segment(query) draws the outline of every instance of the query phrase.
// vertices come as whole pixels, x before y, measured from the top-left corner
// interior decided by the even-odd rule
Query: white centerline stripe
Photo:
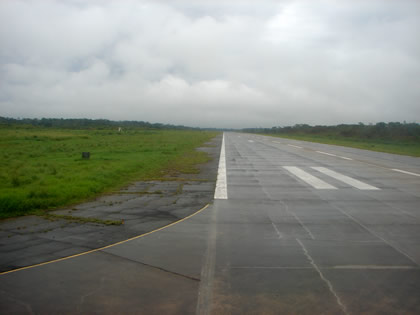
[[[318,153],[331,156],[340,158],[348,160],[353,160],[353,159],[346,157],[340,156],[333,154],[325,152],[319,151],[315,151]]]
[[[227,188],[227,184],[226,165],[225,148],[224,133],[223,136],[221,150],[219,161],[219,164],[218,173],[215,192],[214,199],[228,199]]]
[[[283,166],[283,168],[287,170],[294,175],[307,183],[317,189],[337,189],[337,188],[310,174],[297,167],[291,166]]]
[[[331,156],[337,157],[337,155],[333,154],[320,151],[315,151],[318,153]]]
[[[248,142],[253,143],[255,141],[251,140],[248,140]]]
[[[392,169],[393,171],[400,172],[402,173],[411,175],[416,176],[420,176],[420,174],[415,173],[402,170],[396,169]]]
[[[287,145],[289,146],[297,148],[302,149],[302,147],[290,144]]]
[[[352,178],[341,174],[327,168],[321,167],[312,167],[312,169],[314,169],[322,173],[332,177],[343,182],[356,188],[360,190],[380,190],[379,188],[375,187]]]

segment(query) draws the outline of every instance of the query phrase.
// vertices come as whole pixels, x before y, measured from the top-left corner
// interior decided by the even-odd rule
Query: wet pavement
[[[396,168],[420,174],[420,159],[296,141],[248,135],[229,134],[226,138],[226,152],[228,200],[217,200],[214,206],[214,219],[213,275],[205,280],[213,285],[209,303],[203,303],[205,310],[214,314],[420,314],[420,177],[396,172]],[[332,170],[340,176],[328,176],[331,172],[319,172],[320,167]],[[330,185],[331,189],[320,188],[318,179]],[[296,167],[306,173],[296,172]]]
[[[394,168],[420,175],[420,159],[303,142],[250,135],[225,133],[228,200],[217,200],[209,207],[181,222],[152,234],[89,254],[38,267],[0,275],[0,304],[2,313],[71,313],[200,314],[420,314],[420,176],[397,172]],[[334,188],[319,186],[320,180]]]
[[[200,166],[200,174],[180,174],[175,178],[168,178],[164,181],[148,181],[136,182],[121,190],[112,194],[102,196],[93,201],[73,206],[68,208],[50,212],[57,217],[44,218],[37,216],[29,216],[0,221],[0,272],[11,270],[76,254],[114,243],[148,232],[184,218],[212,201],[217,173],[217,166],[221,137],[217,137],[199,150],[207,152],[213,160]],[[83,222],[83,218],[105,221],[110,220],[124,223],[120,225],[107,225],[100,223]],[[58,216],[66,216],[66,220]]]

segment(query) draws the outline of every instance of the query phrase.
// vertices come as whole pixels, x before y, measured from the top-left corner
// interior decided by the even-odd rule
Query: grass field
[[[7,127],[0,127],[0,218],[5,218],[43,211],[82,201],[97,195],[117,189],[135,180],[157,179],[171,174],[197,172],[195,165],[208,161],[206,153],[194,151],[197,147],[214,137],[218,133],[201,131],[161,130],[128,130],[120,133],[115,130],[77,130]],[[81,152],[90,152],[90,159],[82,159]]]
[[[373,140],[366,139],[348,138],[335,136],[299,135],[295,134],[291,135],[285,134],[278,135],[272,134],[264,134],[268,136],[286,138],[290,139],[314,142],[328,144],[344,146],[374,151],[381,152],[420,157],[420,142],[416,141],[381,140],[377,139]]]

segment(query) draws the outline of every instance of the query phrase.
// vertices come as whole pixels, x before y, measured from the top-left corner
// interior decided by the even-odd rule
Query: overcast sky
[[[104,118],[114,120],[137,120],[205,127],[266,127],[292,125],[299,123],[326,124],[390,121],[420,122],[420,0],[352,0],[264,1],[174,0],[162,1],[26,0],[0,0],[0,116],[13,117]]]

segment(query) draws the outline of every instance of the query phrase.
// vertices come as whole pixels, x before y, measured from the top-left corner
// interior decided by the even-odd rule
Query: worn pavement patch
[[[136,182],[113,194],[102,196],[93,201],[80,204],[72,207],[51,212],[52,216],[46,218],[35,216],[29,216],[5,220],[0,223],[0,272],[3,272],[61,258],[108,245],[148,232],[179,220],[193,213],[207,204],[212,202],[217,174],[218,157],[221,143],[221,135],[197,150],[207,152],[212,159],[207,163],[200,165],[200,174],[181,174],[176,177],[163,180]],[[123,223],[119,225],[107,225],[99,223],[110,220]]]

